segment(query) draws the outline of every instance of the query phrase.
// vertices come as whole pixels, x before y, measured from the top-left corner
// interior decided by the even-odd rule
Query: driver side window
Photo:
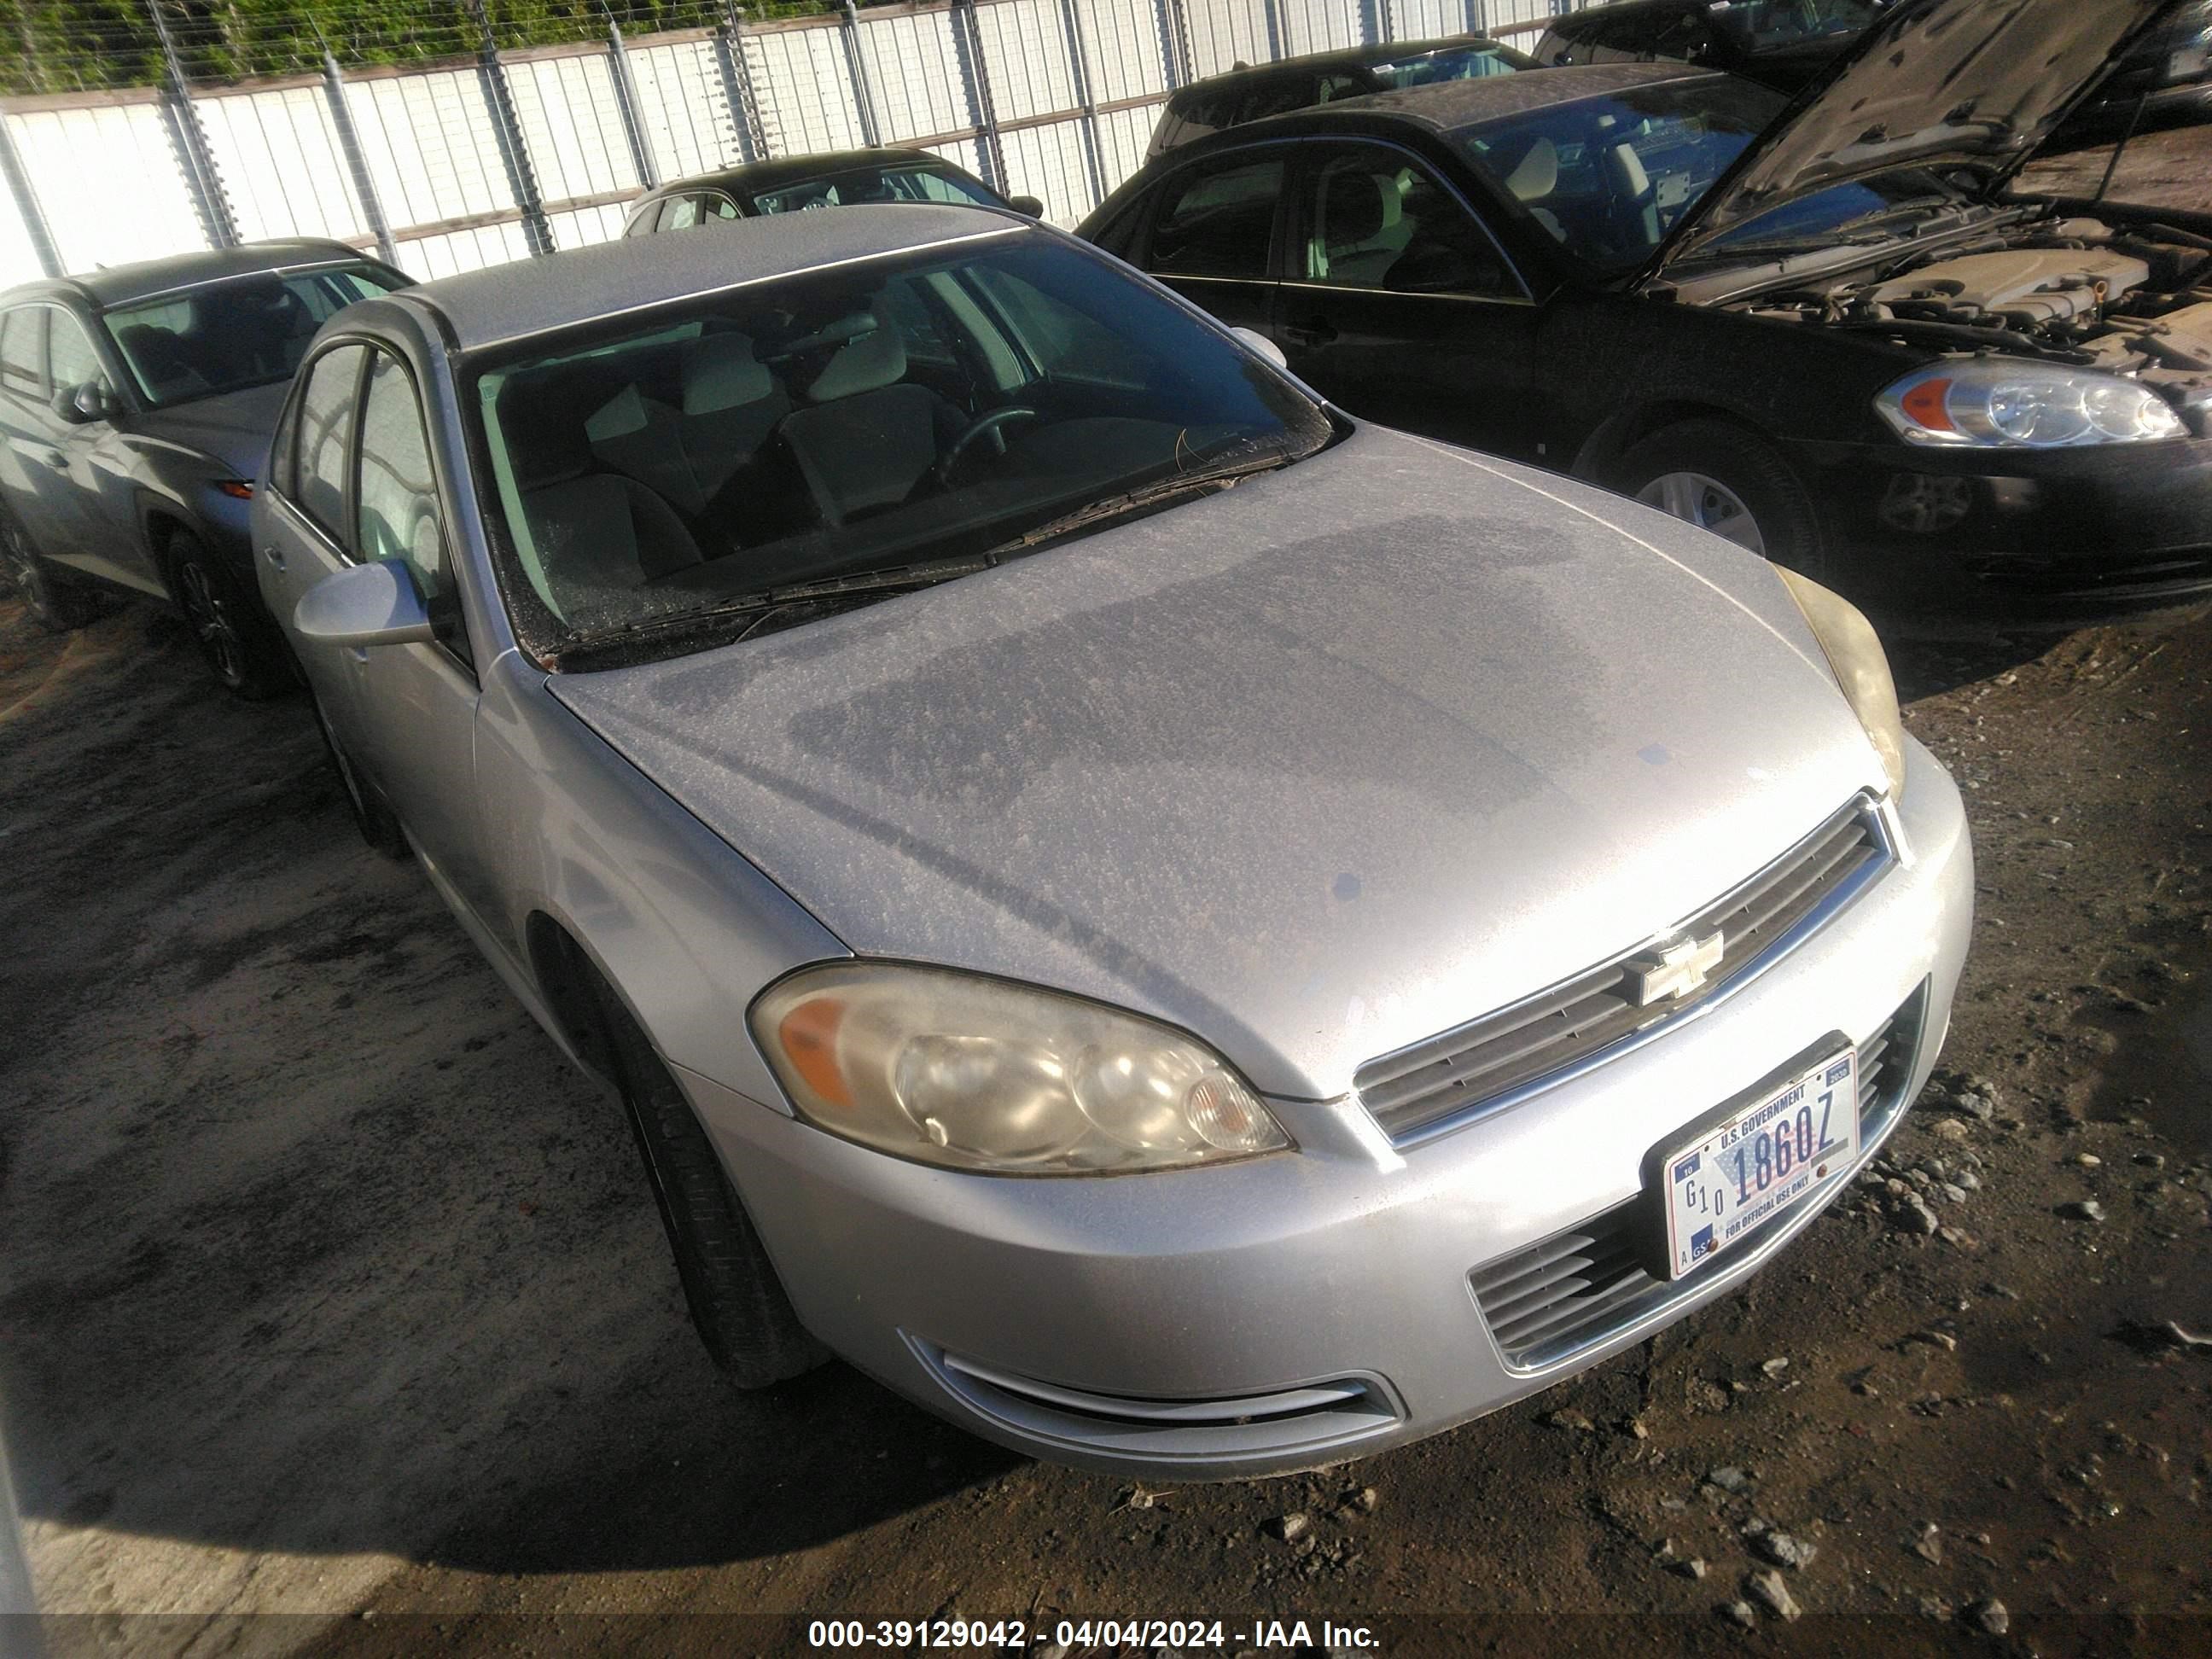
[[[442,641],[465,657],[468,656],[455,586],[450,571],[434,467],[412,380],[397,359],[380,351],[373,361],[362,416],[356,517],[358,556],[364,561],[397,561],[411,573]]]
[[[1304,278],[1331,286],[1414,294],[1453,294],[1489,298],[1517,297],[1521,291],[1494,245],[1459,200],[1404,153],[1364,144],[1328,154],[1309,171],[1304,197]]]
[[[102,366],[95,346],[81,322],[70,313],[55,307],[51,313],[49,347],[50,379],[56,394],[69,393],[88,384],[106,391],[111,390],[109,379]]]

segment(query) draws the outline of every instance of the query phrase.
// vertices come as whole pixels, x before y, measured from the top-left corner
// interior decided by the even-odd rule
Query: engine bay
[[[1938,251],[1917,249],[1808,281],[1801,279],[1729,302],[1727,308],[1769,319],[1814,323],[1877,334],[1951,353],[2007,352],[2136,377],[2179,404],[2212,410],[2212,240],[2164,227],[2118,227],[2092,217],[2068,217],[2014,224]]]

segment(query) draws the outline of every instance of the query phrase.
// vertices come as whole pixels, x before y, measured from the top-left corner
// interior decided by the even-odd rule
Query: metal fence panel
[[[643,188],[624,133],[611,64],[604,47],[586,53],[507,58],[507,72],[513,101],[543,198],[549,205],[617,195],[633,195]],[[568,245],[556,235],[556,246]]]
[[[73,107],[39,107],[12,112],[6,118],[26,169],[33,182],[65,269],[76,271],[208,246],[157,105],[149,98]]]
[[[324,94],[317,85],[205,97],[196,100],[204,131],[227,190],[240,234],[245,240],[303,236],[349,239],[368,235],[368,218],[354,193]]]
[[[742,158],[736,121],[723,92],[713,41],[699,40],[665,45],[631,43],[629,55],[632,75],[639,90],[641,124],[665,179],[675,179],[734,165]]]
[[[765,28],[746,33],[757,67],[754,84],[765,123],[776,136],[777,154],[802,154],[860,147],[866,141],[838,29],[834,24],[827,27]]]
[[[451,222],[479,220],[515,211],[518,205],[501,167],[495,130],[474,70],[447,70],[386,75],[348,83],[347,97],[376,191],[401,245],[484,246],[470,224],[453,235],[439,234]],[[471,270],[487,261],[479,258],[453,267]],[[525,241],[517,243],[519,255],[528,252]]]

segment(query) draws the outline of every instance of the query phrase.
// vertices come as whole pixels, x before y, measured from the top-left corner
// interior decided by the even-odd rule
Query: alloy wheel
[[[1753,514],[1735,490],[1708,475],[1689,471],[1674,471],[1655,477],[1637,493],[1637,500],[1706,530],[1763,557],[1766,552],[1765,538]]]
[[[245,679],[244,648],[226,601],[220,596],[204,563],[189,558],[178,568],[179,589],[185,612],[214,672],[225,685],[235,687]]]

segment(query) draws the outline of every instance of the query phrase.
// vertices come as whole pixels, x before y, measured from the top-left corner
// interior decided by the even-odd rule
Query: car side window
[[[1334,286],[1399,292],[1499,297],[1517,296],[1521,291],[1493,244],[1458,199],[1405,154],[1377,146],[1361,145],[1328,154],[1311,168],[1302,196],[1304,280]]]
[[[363,561],[396,561],[408,568],[442,641],[466,657],[457,590],[452,575],[429,444],[413,380],[398,359],[380,351],[374,355],[362,407],[356,526],[357,556]]]
[[[335,349],[315,361],[301,400],[295,450],[297,479],[291,495],[300,509],[343,547],[344,544],[347,464],[354,423],[360,375],[368,349],[352,344]]]
[[[52,309],[48,349],[50,380],[57,396],[91,384],[108,390],[110,383],[93,341],[82,323],[73,314],[57,307]]]
[[[42,401],[45,396],[44,338],[47,307],[25,306],[9,312],[0,320],[0,389],[33,401]]]
[[[737,219],[741,216],[738,206],[730,198],[719,194],[711,194],[702,198],[704,204],[704,220],[708,221],[726,221]]]
[[[1198,166],[1172,179],[1161,190],[1159,214],[1153,231],[1149,268],[1164,275],[1265,281],[1272,273],[1270,247],[1276,207],[1284,183],[1284,160],[1279,155]]]
[[[657,228],[663,233],[695,228],[701,223],[700,200],[697,197],[687,195],[672,198],[663,204]]]

